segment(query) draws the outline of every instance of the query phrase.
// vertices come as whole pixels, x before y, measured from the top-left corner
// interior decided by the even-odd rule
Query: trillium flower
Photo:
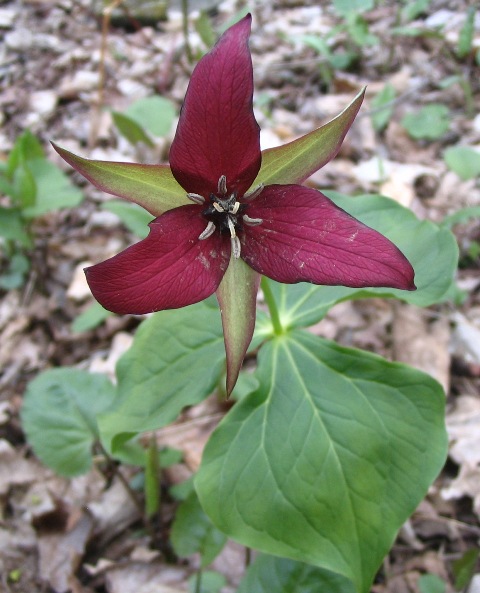
[[[363,93],[343,112],[329,124],[285,146],[261,153],[259,127],[253,113],[253,70],[248,44],[252,17],[248,15],[224,33],[213,49],[200,60],[191,77],[169,158],[170,167],[86,160],[55,146],[61,156],[99,188],[139,203],[157,217],[151,223],[148,237],[108,260],[86,269],[87,280],[96,299],[107,309],[120,314],[141,314],[185,306],[201,301],[216,292],[221,308],[227,356],[227,392],[233,388],[244,356],[253,334],[259,277],[263,275],[282,283],[308,282],[323,285],[341,285],[349,287],[387,287],[414,290],[414,273],[411,265],[395,245],[382,235],[349,215],[318,191],[298,184],[335,156],[361,105]]]

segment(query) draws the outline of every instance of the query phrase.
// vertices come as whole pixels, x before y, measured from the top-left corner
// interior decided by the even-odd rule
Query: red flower
[[[243,259],[255,272],[284,283],[309,282],[324,285],[342,285],[350,287],[387,287],[414,290],[414,271],[405,256],[387,238],[353,218],[318,191],[299,185],[253,185],[262,165],[258,126],[252,109],[253,73],[248,43],[251,19],[249,15],[225,32],[211,51],[201,59],[193,72],[170,153],[171,172],[192,203],[171,208],[152,221],[148,237],[112,258],[86,269],[87,280],[96,299],[106,308],[117,313],[139,314],[190,305],[208,297],[217,291],[228,267]],[[225,308],[233,290],[246,291],[250,319],[243,321],[244,330],[238,347],[232,345],[236,339],[226,326],[227,358],[236,358],[233,383],[253,332],[252,307],[258,287],[258,274],[242,272],[249,284],[248,290],[235,284],[238,273],[218,292],[220,303]],[[62,156],[101,188],[128,198],[127,191],[112,190],[107,182],[98,179],[84,163],[93,163],[59,149]],[[337,132],[335,147],[315,170],[334,157],[355,116]]]

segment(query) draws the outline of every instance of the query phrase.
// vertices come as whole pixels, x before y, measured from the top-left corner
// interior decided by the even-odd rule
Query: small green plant
[[[430,574],[425,574],[420,577],[418,582],[418,586],[420,593],[446,593],[446,582],[436,575]]]
[[[389,122],[393,112],[393,102],[395,98],[395,88],[388,82],[383,88],[373,99],[371,103],[372,107],[372,112],[371,116],[374,129],[378,132],[383,131]]]
[[[18,137],[6,161],[0,164],[0,192],[8,198],[8,204],[0,206],[0,244],[3,258],[7,265],[7,270],[0,275],[0,287],[7,290],[20,287],[24,282],[30,268],[28,253],[34,243],[33,221],[47,212],[63,208],[78,206],[82,198],[82,193],[71,184],[67,176],[56,166],[46,159],[44,151],[38,139],[28,131]]]
[[[423,107],[416,113],[410,113],[404,116],[401,123],[411,137],[415,139],[437,140],[443,136],[448,130],[450,123],[450,115],[449,110],[445,105],[439,104],[431,104]]]
[[[444,153],[444,159],[448,167],[458,175],[463,180],[467,180],[472,179],[480,175],[480,152],[470,147],[464,146],[455,146],[446,149]]]
[[[153,148],[154,143],[152,138],[164,136],[169,133],[176,115],[176,108],[173,102],[161,96],[152,96],[137,100],[131,105],[124,112],[112,111],[112,118],[120,134],[126,138],[130,143],[134,145],[141,142]]]

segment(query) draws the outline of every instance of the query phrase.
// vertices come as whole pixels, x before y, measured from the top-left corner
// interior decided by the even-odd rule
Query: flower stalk
[[[261,287],[264,297],[265,302],[269,311],[270,317],[275,335],[279,336],[285,333],[285,329],[282,325],[276,302],[268,278],[262,277],[261,283]]]

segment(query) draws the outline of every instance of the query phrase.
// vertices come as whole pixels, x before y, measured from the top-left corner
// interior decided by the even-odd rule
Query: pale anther
[[[215,229],[215,224],[211,221],[209,221],[206,228],[205,229],[199,236],[199,240],[204,240],[208,238],[214,233]]]
[[[243,218],[244,223],[250,226],[256,226],[262,223],[263,221],[263,219],[259,218],[252,218],[246,214],[245,215],[244,213]]]
[[[194,193],[187,193],[187,198],[198,204],[203,204],[205,203],[205,199],[202,195]]]
[[[229,216],[227,221],[231,236],[233,238],[237,237],[236,236],[236,233],[234,224],[231,218]]]
[[[232,214],[236,214],[237,213],[239,209],[241,204],[239,202],[235,202],[231,211]]]
[[[236,260],[240,258],[241,250],[241,244],[239,238],[236,236],[232,236],[231,239],[231,245],[233,256]]]
[[[213,206],[218,212],[223,213],[225,212],[224,208],[219,204],[217,202],[213,202]]]
[[[226,175],[221,175],[218,181],[218,193],[224,195],[226,195],[227,191]]]
[[[245,193],[243,197],[248,200],[252,200],[256,198],[262,192],[264,188],[264,184],[261,184],[249,192]]]

